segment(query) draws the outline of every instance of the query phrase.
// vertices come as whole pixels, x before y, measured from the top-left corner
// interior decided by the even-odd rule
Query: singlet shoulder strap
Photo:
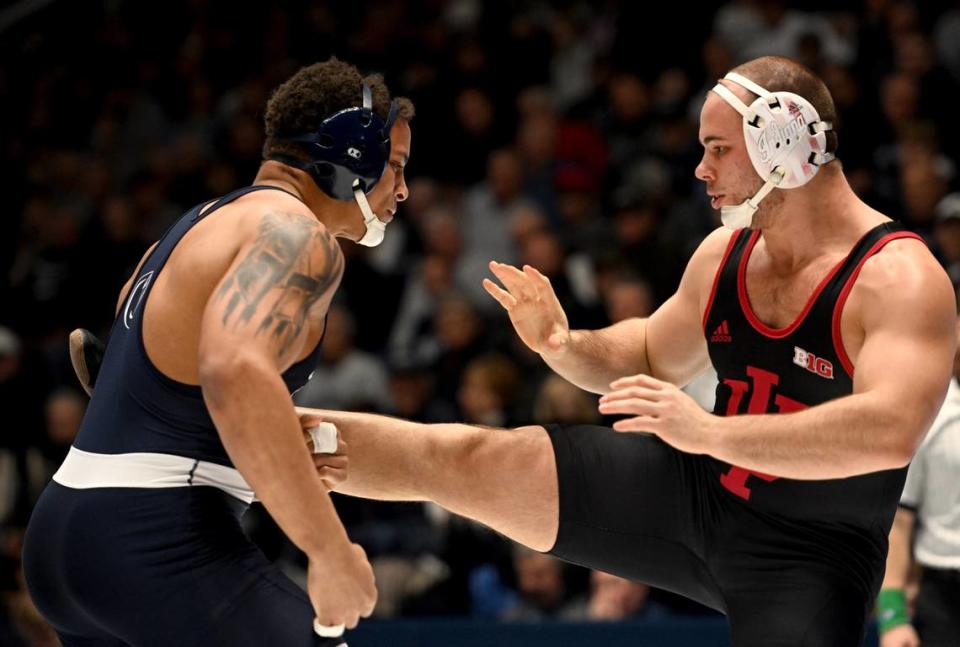
[[[191,209],[189,213],[192,213],[191,221],[196,221],[207,216],[218,209],[230,203],[243,196],[256,191],[265,190],[276,190],[281,191],[296,198],[298,201],[302,201],[299,197],[289,191],[280,187],[269,185],[251,185],[236,190],[220,197],[211,204],[206,202],[200,204]]]
[[[724,254],[717,268],[712,287],[702,318],[702,328],[706,330],[713,305],[718,293],[728,292],[731,288],[736,291],[738,269],[743,255],[748,246],[751,239],[757,232],[749,227],[736,230],[731,236]]]
[[[824,295],[830,297],[838,296],[855,277],[863,263],[868,258],[882,249],[888,242],[901,238],[913,238],[923,240],[920,236],[914,233],[907,231],[902,223],[892,221],[879,224],[866,232],[854,246],[840,267],[824,290]]]
[[[891,221],[878,225],[866,233],[856,244],[837,272],[823,292],[824,303],[831,305],[830,317],[832,338],[835,350],[849,376],[853,377],[854,367],[842,343],[841,320],[844,305],[865,262],[890,242],[907,237],[926,243],[922,237],[915,233],[906,230],[901,223]]]

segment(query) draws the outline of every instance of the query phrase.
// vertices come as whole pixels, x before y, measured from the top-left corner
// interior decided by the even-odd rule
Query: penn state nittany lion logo
[[[130,329],[139,308],[145,296],[154,272],[150,271],[142,275],[137,281],[131,289],[126,302],[123,315],[123,323],[126,328]]]

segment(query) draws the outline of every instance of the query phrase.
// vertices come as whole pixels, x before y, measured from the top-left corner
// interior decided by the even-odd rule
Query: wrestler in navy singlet
[[[784,479],[735,467],[707,456],[682,453],[650,434],[617,432],[604,428],[547,426],[557,459],[560,500],[560,529],[553,553],[563,559],[612,572],[688,596],[727,614],[735,647],[850,647],[862,645],[867,616],[882,579],[889,530],[906,474],[906,468],[822,481]],[[752,312],[745,288],[746,261],[761,232],[744,228],[733,234],[716,276],[702,322],[711,360],[719,375],[715,414],[787,413],[853,393],[853,368],[840,339],[840,319],[846,299],[865,261],[892,240],[915,236],[887,222],[870,230],[819,284],[795,322],[783,329],[769,329]]]
[[[164,235],[142,265],[115,320],[94,393],[70,455],[42,495],[34,511],[25,538],[24,571],[30,595],[68,647],[75,645],[339,645],[342,640],[318,638],[312,631],[314,612],[307,595],[277,570],[245,536],[239,521],[254,495],[230,461],[204,403],[200,387],[177,382],[161,373],[146,355],[142,334],[143,314],[151,289],[175,247],[192,226],[223,206],[251,192],[277,188],[253,185],[228,194],[208,207],[199,204],[181,217]],[[304,384],[317,360],[319,346],[282,375],[291,393]],[[144,474],[160,475],[145,485],[127,486],[145,478]]]

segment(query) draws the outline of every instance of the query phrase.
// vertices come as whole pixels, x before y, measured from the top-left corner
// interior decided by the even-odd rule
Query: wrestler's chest
[[[819,289],[834,265],[831,261],[806,268],[790,276],[780,276],[761,267],[747,270],[743,288],[750,307],[757,318],[771,328],[784,328],[795,322],[819,295]]]

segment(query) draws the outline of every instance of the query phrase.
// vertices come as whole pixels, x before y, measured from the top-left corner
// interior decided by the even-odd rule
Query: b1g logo
[[[830,379],[834,379],[834,370],[831,362],[822,358],[816,356],[799,347],[794,347],[794,352],[793,363],[823,378]]]

